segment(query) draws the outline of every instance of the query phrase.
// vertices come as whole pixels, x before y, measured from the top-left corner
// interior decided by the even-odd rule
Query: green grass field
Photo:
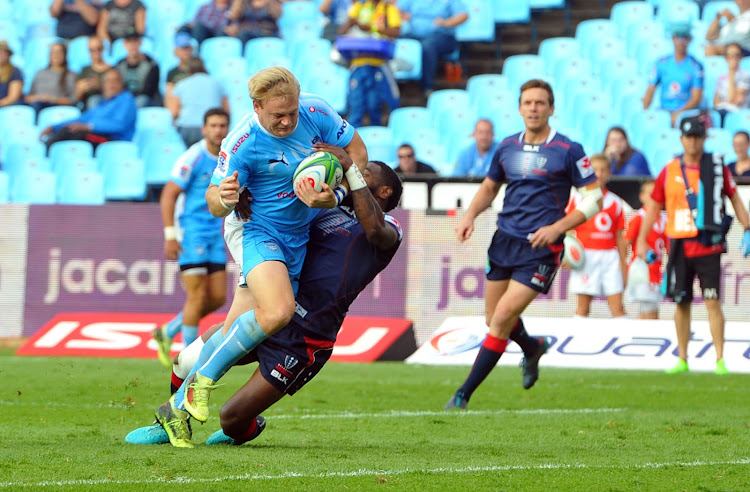
[[[657,372],[575,370],[544,368],[536,388],[524,391],[518,367],[498,367],[476,392],[466,412],[445,412],[441,408],[466,375],[468,367],[433,367],[388,363],[361,365],[332,363],[298,395],[284,399],[265,414],[269,425],[257,440],[240,447],[208,447],[201,443],[218,427],[218,407],[248,376],[250,368],[233,369],[224,379],[225,386],[214,392],[212,415],[205,425],[194,424],[195,449],[175,449],[168,445],[136,446],[123,442],[129,430],[152,423],[154,408],[168,397],[168,376],[156,360],[21,358],[0,350],[0,489],[91,490],[448,490],[579,490],[688,490],[713,491],[750,490],[750,376],[701,374],[669,376]]]

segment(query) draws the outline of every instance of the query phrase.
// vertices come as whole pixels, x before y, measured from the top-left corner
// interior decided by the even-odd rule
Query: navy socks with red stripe
[[[483,343],[473,365],[469,375],[458,391],[465,400],[469,400],[472,394],[475,390],[484,380],[489,374],[497,363],[507,347],[508,340],[498,338],[490,334],[488,334]]]

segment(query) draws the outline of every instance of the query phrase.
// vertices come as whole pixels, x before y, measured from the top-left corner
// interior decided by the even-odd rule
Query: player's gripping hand
[[[252,214],[250,204],[252,201],[252,196],[250,192],[246,187],[243,186],[239,188],[239,200],[234,210],[235,217],[239,220],[246,222],[251,219]]]
[[[308,180],[303,179],[299,181],[295,191],[297,197],[310,208],[335,208],[337,205],[336,197],[332,189],[325,183],[321,183],[321,192],[316,192],[315,190]]]
[[[235,206],[239,201],[239,189],[240,187],[238,179],[238,171],[234,171],[233,174],[222,179],[219,185],[219,195],[222,202],[227,206]]]
[[[456,235],[459,241],[459,242],[463,243],[470,238],[474,230],[474,226],[473,221],[467,218],[463,218],[455,228]]]
[[[560,232],[554,223],[540,228],[528,237],[532,248],[539,248],[548,246],[556,242],[562,235],[566,231]]]
[[[174,239],[166,240],[164,245],[165,253],[166,258],[170,260],[177,260],[179,253],[182,251],[180,243]]]
[[[317,142],[317,143],[313,145],[313,150],[318,151],[327,152],[332,154],[338,158],[341,164],[344,171],[345,172],[350,168],[353,163],[353,161],[349,155],[343,147],[337,146],[321,142]]]
[[[740,247],[743,257],[747,257],[750,256],[750,230],[745,230],[743,236]]]

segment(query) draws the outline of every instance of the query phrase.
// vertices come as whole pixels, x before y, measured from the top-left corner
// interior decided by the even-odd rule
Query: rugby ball
[[[343,169],[340,162],[336,156],[330,153],[321,151],[313,153],[302,161],[295,170],[293,177],[293,182],[294,190],[297,190],[300,180],[307,180],[318,193],[322,190],[322,183],[326,183],[329,187],[334,188],[340,184],[343,178]]]
[[[563,261],[567,261],[570,265],[571,269],[576,270],[580,270],[585,265],[585,253],[582,245],[573,235],[566,235],[563,242],[564,246],[564,250]]]

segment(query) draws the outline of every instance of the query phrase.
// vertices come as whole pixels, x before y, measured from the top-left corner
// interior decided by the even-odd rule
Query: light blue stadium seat
[[[665,38],[654,38],[652,39],[644,39],[640,40],[635,53],[634,59],[639,62],[639,74],[646,76],[650,73],[657,60],[665,56],[672,54],[674,50],[672,41]]]
[[[445,106],[431,110],[434,116],[432,120],[436,122],[435,126],[439,135],[439,142],[443,143],[449,148],[451,141],[461,140],[472,135],[478,117],[476,111],[470,106],[456,107]]]
[[[589,58],[594,65],[598,67],[606,61],[615,58],[623,58],[627,56],[627,49],[624,41],[616,38],[606,38],[608,39],[603,39],[590,48],[588,51]]]
[[[228,98],[230,109],[230,113],[231,119],[230,124],[230,128],[232,128],[249,112],[253,111],[253,104],[247,93],[236,92],[228,94]]]
[[[467,21],[456,27],[455,34],[456,39],[460,42],[494,42],[495,38],[495,31],[494,10],[492,4],[484,0],[464,0],[464,4],[467,10],[469,17]]]
[[[28,93],[31,87],[35,73],[49,65],[49,54],[51,45],[61,40],[56,37],[48,37],[46,38],[35,38],[24,43],[22,53],[23,53],[24,67],[23,71],[24,77],[24,93]]]
[[[116,162],[122,159],[126,159],[132,156],[138,156],[138,147],[134,142],[120,141],[110,141],[100,144],[96,149],[94,155],[99,162],[101,168],[104,169],[105,166],[108,165],[108,161]]]
[[[81,140],[58,141],[51,145],[48,153],[53,166],[56,170],[59,165],[63,165],[68,160],[82,157],[89,158],[93,158],[93,146],[90,142]]]
[[[739,8],[736,2],[732,0],[722,0],[718,1],[711,1],[710,3],[706,3],[703,7],[700,19],[706,22],[712,22],[718,13],[728,9],[736,16],[739,15]]]
[[[239,57],[243,56],[243,46],[241,41],[237,38],[226,36],[220,36],[204,40],[200,46],[199,53],[205,64],[207,69],[211,72],[215,71],[215,66],[219,67],[224,59],[231,57]]]
[[[519,113],[517,104],[515,108],[500,110],[493,113],[490,118],[494,125],[495,133],[499,140],[500,140],[508,136],[524,130],[524,123],[522,118]]]
[[[246,83],[250,75],[249,73],[247,60],[243,57],[229,57],[222,60],[220,65],[213,64],[212,67],[213,72],[208,72],[213,76],[217,78],[220,82],[224,82],[220,79],[227,74],[236,74],[237,76],[245,78]]]
[[[155,39],[165,30],[167,26],[178,26],[183,23],[185,2],[174,0],[159,0],[158,2],[154,2],[147,7],[146,22],[146,35]],[[170,33],[173,38],[175,33]]]
[[[568,118],[572,117],[575,118],[579,110],[575,105],[576,97],[580,94],[592,96],[602,95],[602,97],[608,97],[602,90],[599,79],[586,75],[580,75],[580,76],[568,78],[558,84],[559,90],[555,91],[556,100],[555,105],[557,109],[563,111],[563,117]]]
[[[444,173],[450,176],[453,174],[453,168],[455,167],[455,163],[450,163],[446,161],[447,151],[444,145],[440,143],[426,144],[428,143],[423,143],[418,146],[415,146],[415,152],[417,160],[430,165],[439,173]]]
[[[682,150],[676,153],[673,149],[661,147],[656,147],[658,148],[652,149],[650,153],[644,153],[648,164],[651,175],[654,177],[658,176],[661,171],[667,163],[682,153]]]
[[[137,109],[136,128],[139,131],[146,129],[161,128],[169,128],[173,126],[173,118],[171,113],[166,107],[145,107]]]
[[[288,1],[282,3],[282,14],[278,21],[279,28],[283,32],[289,32],[301,23],[312,21],[322,23],[322,16],[315,2],[300,0],[294,0]]]
[[[161,143],[157,142],[151,145],[142,152],[145,163],[145,180],[148,185],[158,185],[165,184],[170,178],[171,173],[175,163],[180,156],[186,151],[186,147],[182,141],[176,141]]]
[[[134,142],[137,146],[140,155],[143,157],[143,151],[156,142],[173,142],[177,141],[182,142],[182,138],[174,127],[157,127],[153,128],[148,128],[141,130],[137,130],[135,135]]]
[[[13,173],[15,170],[20,168],[24,160],[28,158],[42,158],[46,156],[46,147],[40,142],[34,139],[22,141],[8,141],[3,138],[2,145],[2,154],[0,154],[3,170]]]
[[[705,142],[705,150],[708,152],[717,154],[726,155],[734,152],[733,145],[733,133],[723,128],[712,127],[707,129],[707,138]]]
[[[584,139],[580,142],[588,156],[602,151],[605,146],[607,134],[611,127],[620,124],[612,115],[611,111],[598,109],[593,109],[587,110],[582,108],[580,114],[578,130]]]
[[[594,69],[591,61],[585,58],[576,57],[567,59],[559,59],[554,65],[550,66],[549,71],[555,81],[557,86],[561,86],[566,84],[567,80],[572,79],[579,79],[592,76]]]
[[[507,90],[487,90],[486,93],[472,100],[471,106],[476,114],[477,118],[486,118],[491,119],[494,113],[498,111],[518,111],[518,92]]]
[[[671,128],[671,116],[668,111],[660,109],[648,109],[648,110],[637,112],[633,114],[627,124],[627,129],[630,136],[630,140],[634,147],[639,148],[644,148],[644,143],[647,136],[655,134],[663,130]]]
[[[617,27],[615,23],[607,19],[591,19],[580,22],[577,27],[575,33],[575,39],[577,39],[585,55],[588,48],[595,45],[599,42],[604,39],[617,37]]]
[[[489,0],[493,7],[494,19],[495,23],[502,24],[529,23],[531,20],[531,9],[529,0]]]
[[[249,98],[248,85],[249,74],[245,64],[245,71],[224,69],[217,74],[217,78],[223,86],[228,98],[230,98],[234,95],[244,96],[244,97]],[[246,63],[244,59],[239,59],[242,60]]]
[[[332,45],[329,40],[321,38],[306,40],[295,40],[286,42],[286,54],[291,61],[296,73],[298,67],[300,67],[309,60],[317,58],[323,58],[330,61]]]
[[[81,110],[74,106],[53,106],[42,109],[39,113],[37,126],[42,130],[49,126],[53,125],[77,118],[81,115]]]
[[[3,149],[12,144],[21,144],[44,145],[38,141],[39,135],[39,131],[36,126],[22,125],[6,127],[3,131],[2,140]],[[5,159],[5,150],[0,157],[0,159]]]
[[[323,22],[319,18],[300,21],[295,24],[280,24],[280,34],[282,38],[288,42],[305,42],[321,38],[320,37],[323,29]]]
[[[408,142],[410,137],[420,129],[432,128],[433,124],[427,108],[423,107],[410,106],[398,108],[392,111],[389,118],[388,126],[393,132],[395,145],[399,145],[404,142]]]
[[[29,106],[17,105],[13,105],[0,108],[0,131],[5,138],[5,129],[8,128],[20,126],[35,126],[36,115],[34,109]]]
[[[725,117],[724,128],[732,134],[734,134],[738,131],[750,131],[750,109],[740,109],[736,111],[728,113]]]
[[[668,128],[653,129],[646,135],[642,143],[639,147],[646,156],[658,155],[661,148],[673,155],[681,155],[683,148],[680,139],[681,132],[678,129],[666,127]],[[650,163],[649,167],[654,172],[658,166],[659,172],[667,161],[661,162],[657,161],[652,164]]]
[[[408,135],[397,135],[395,143],[399,146],[405,143],[407,143],[415,147],[426,145],[431,145],[440,142],[440,136],[436,128],[429,126],[428,127],[416,128],[411,131]]]
[[[472,101],[477,97],[483,96],[493,91],[505,90],[509,89],[507,77],[503,75],[489,73],[491,74],[480,74],[472,76],[467,80],[466,89]]]
[[[653,18],[654,11],[652,6],[643,1],[623,1],[615,4],[612,8],[610,15],[610,20],[616,24],[618,31],[619,38],[625,38],[629,26],[635,24],[640,23]]]
[[[88,49],[88,44],[89,38],[86,36],[79,36],[69,41],[67,49],[67,58],[69,69],[77,73],[83,68],[91,63],[90,53]],[[107,51],[106,44],[105,46],[105,52]]]
[[[291,62],[286,55],[286,45],[284,40],[273,37],[263,37],[249,40],[245,45],[244,52],[244,56],[248,63],[248,70],[251,75],[261,69],[276,65],[291,69]]]
[[[39,20],[27,25],[25,30],[24,37],[26,41],[33,39],[51,37],[56,36],[58,19],[48,18],[50,19]]]
[[[145,165],[143,160],[137,157],[137,153],[134,152],[127,155],[123,155],[118,159],[110,159],[100,160],[104,177],[104,184],[105,196],[107,200],[141,200],[145,199],[147,191],[145,177]]]
[[[67,174],[63,176],[58,176],[58,201],[61,204],[76,205],[103,205],[105,202],[105,192],[104,177],[102,173],[94,171],[78,171],[80,172]]]
[[[502,70],[502,74],[508,78],[509,86],[512,91],[518,91],[521,85],[530,79],[537,78],[546,79],[548,74],[543,59],[537,55],[513,55],[506,58],[503,64]]]
[[[394,141],[393,131],[387,126],[364,126],[356,129],[366,146],[370,160],[380,160],[392,166],[396,161],[396,144]]]
[[[624,39],[627,47],[627,52],[630,57],[635,57],[637,49],[642,40],[655,40],[668,41],[662,24],[655,20],[637,23],[631,24],[627,29]],[[673,45],[669,44],[670,48]]]
[[[3,165],[3,169],[9,174],[12,187],[23,186],[27,186],[28,177],[31,173],[38,172],[53,172],[51,163],[48,157],[34,155],[21,156],[13,161],[9,161],[7,166]]]
[[[676,28],[683,28],[691,25],[700,18],[700,8],[696,2],[688,0],[662,0],[657,10],[656,17],[664,26],[667,32],[671,32]]]
[[[324,70],[315,77],[308,80],[306,86],[306,92],[319,95],[336,111],[341,114],[346,113],[347,103],[347,98],[349,83],[349,70],[330,62],[329,68]]]
[[[76,156],[62,161],[52,161],[53,171],[60,180],[69,174],[76,174],[82,172],[100,172],[99,162],[94,157],[80,156]]]
[[[616,81],[626,79],[634,74],[638,74],[638,65],[636,61],[631,58],[625,56],[621,56],[607,60],[603,60],[600,65],[600,78],[602,86],[605,90],[609,90]]]
[[[4,171],[0,171],[0,204],[7,204],[10,200],[9,192],[10,190],[10,179],[8,173]]]
[[[437,111],[441,111],[445,108],[455,109],[466,108],[470,107],[470,100],[468,92],[462,89],[444,89],[435,91],[428,97],[426,106],[434,122],[437,121],[435,117]]]
[[[394,58],[403,60],[412,67],[409,69],[396,70],[394,74],[397,80],[419,80],[422,76],[422,45],[418,40],[406,38],[397,38],[394,54]]]
[[[30,171],[24,174],[24,186],[11,185],[10,194],[11,201],[15,203],[36,204],[55,204],[57,195],[56,184],[56,175],[50,171]]]
[[[580,46],[577,40],[571,37],[556,37],[546,39],[541,42],[539,46],[538,54],[543,60],[546,66],[551,67],[556,65],[559,60],[566,59],[576,58],[580,56]]]
[[[704,63],[704,88],[701,107],[713,108],[713,99],[718,78],[722,75],[728,72],[728,66],[726,60],[723,56],[713,56],[709,57],[706,57]]]

